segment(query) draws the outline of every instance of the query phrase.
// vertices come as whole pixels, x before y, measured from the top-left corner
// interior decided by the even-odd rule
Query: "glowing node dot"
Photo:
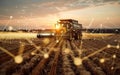
[[[115,53],[112,57],[115,59],[116,57]]]
[[[15,63],[19,64],[23,62],[23,58],[22,55],[18,55],[14,57],[14,59]]]
[[[13,29],[12,25],[11,27],[10,25],[8,28],[9,31],[12,31]]]
[[[82,59],[77,57],[78,58],[74,58],[74,63],[77,67],[78,66],[82,64]]]
[[[20,45],[23,46],[24,46],[24,44]]]
[[[14,16],[10,16],[10,19],[14,18],[12,17]]]
[[[21,41],[18,43],[23,43]]]
[[[116,42],[117,42],[117,40],[113,40]]]
[[[110,48],[112,46],[108,44],[107,47],[108,48]]]
[[[99,63],[104,63],[105,61],[104,57],[103,59],[102,57],[99,61],[101,62]]]
[[[115,67],[111,67],[111,70],[115,69],[113,68]]]
[[[44,56],[45,59],[49,58],[49,54],[47,53],[45,53]]]
[[[44,44],[47,44],[51,41],[47,38],[45,38],[43,41]]]
[[[67,48],[63,51],[67,54],[71,53],[70,52],[70,49]]]
[[[117,29],[114,31],[119,31]]]
[[[120,47],[118,44],[116,47],[118,50]]]
[[[31,52],[31,55],[35,55],[35,52]]]
[[[60,40],[56,40],[56,43],[60,42],[58,41]]]
[[[35,47],[38,49],[40,49],[40,47]]]

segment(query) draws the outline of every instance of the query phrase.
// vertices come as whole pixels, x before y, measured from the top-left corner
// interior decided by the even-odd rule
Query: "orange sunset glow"
[[[1,0],[0,5],[0,27],[1,29],[5,28],[9,26],[13,26],[14,28],[19,29],[20,27],[20,29],[24,28],[29,29],[38,29],[45,28],[49,29],[50,28],[54,28],[54,24],[60,19],[69,18],[77,19],[79,22],[79,23],[83,24],[83,27],[86,28],[120,28],[120,1],[118,0],[81,0],[67,0],[69,1],[59,0],[56,1],[52,0],[25,0],[27,1],[21,0]]]

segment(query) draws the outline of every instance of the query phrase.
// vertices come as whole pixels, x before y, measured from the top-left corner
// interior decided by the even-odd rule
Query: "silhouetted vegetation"
[[[93,33],[120,33],[120,28],[110,29],[96,29],[92,28],[94,29],[84,29],[82,30],[88,32]]]

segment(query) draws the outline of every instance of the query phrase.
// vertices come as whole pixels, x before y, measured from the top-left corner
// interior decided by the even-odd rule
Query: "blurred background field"
[[[28,38],[26,39],[33,38],[37,38],[37,33],[27,32],[0,32],[0,39],[25,39]],[[95,38],[99,38],[108,36],[113,35],[115,34],[111,33],[88,33],[84,32],[82,33],[83,37],[81,38],[86,39],[88,39],[93,38],[91,39]],[[118,35],[119,35],[119,34],[118,33]]]
[[[33,33],[21,32],[0,32],[0,39],[23,39],[28,38],[26,39],[31,38],[36,38],[37,34],[38,33]]]

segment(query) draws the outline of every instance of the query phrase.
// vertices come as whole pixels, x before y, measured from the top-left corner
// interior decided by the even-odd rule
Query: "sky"
[[[54,24],[60,19],[73,19],[77,20],[82,24],[84,28],[120,28],[120,0],[0,0],[0,29],[4,29],[8,27],[12,27],[18,29],[45,29],[54,28]]]

